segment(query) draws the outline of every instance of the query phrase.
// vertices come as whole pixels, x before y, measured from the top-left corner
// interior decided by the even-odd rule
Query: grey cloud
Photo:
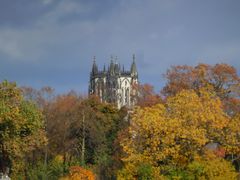
[[[172,65],[184,64],[195,65],[200,62],[211,63],[216,63],[220,60],[225,63],[229,63],[234,65],[239,69],[239,59],[240,27],[238,20],[240,13],[236,8],[239,3],[234,1],[230,3],[227,1],[202,2],[184,1],[153,0],[149,1],[139,0],[121,0],[113,2],[109,0],[99,1],[82,1],[71,0],[67,1],[42,1],[43,6],[39,13],[31,23],[20,28],[15,26],[0,27],[0,58],[4,61],[11,61],[11,67],[9,63],[5,63],[5,72],[9,71],[5,77],[15,77],[17,81],[22,83],[26,82],[30,84],[34,82],[39,82],[38,85],[51,83],[55,87],[59,87],[61,91],[75,87],[82,91],[86,92],[88,80],[89,71],[91,67],[92,57],[96,54],[98,64],[102,67],[104,63],[107,64],[110,60],[110,54],[117,55],[120,63],[129,67],[132,59],[132,53],[136,54],[138,67],[141,81],[153,83],[155,86],[160,87],[165,83],[161,75]],[[21,78],[15,74],[24,74],[21,69],[14,65],[20,62],[24,62],[25,70],[30,72]],[[10,69],[15,66],[15,72],[10,73]],[[34,69],[39,73],[35,73],[29,69]],[[65,80],[63,85],[61,79]],[[32,72],[33,76],[29,77]]]

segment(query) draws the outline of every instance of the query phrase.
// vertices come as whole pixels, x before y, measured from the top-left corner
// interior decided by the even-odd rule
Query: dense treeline
[[[138,90],[138,105],[129,111],[125,106],[119,110],[112,104],[103,103],[95,96],[85,97],[72,91],[66,94],[56,95],[51,87],[47,87],[37,90],[30,87],[19,87],[14,83],[5,81],[0,84],[0,172],[9,173],[12,179],[137,179],[236,179],[240,169],[240,79],[234,67],[224,64],[210,65],[200,64],[196,67],[186,66],[172,66],[165,75],[167,82],[160,93],[155,93],[152,85],[146,84],[133,86]]]

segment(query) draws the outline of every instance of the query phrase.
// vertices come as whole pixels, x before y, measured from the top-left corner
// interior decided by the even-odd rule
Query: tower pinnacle
[[[94,55],[93,59],[92,72],[93,76],[94,75],[98,73],[98,68],[96,64],[96,57]]]
[[[135,54],[133,54],[133,61],[131,67],[131,73],[133,76],[137,76],[138,75],[135,61]]]

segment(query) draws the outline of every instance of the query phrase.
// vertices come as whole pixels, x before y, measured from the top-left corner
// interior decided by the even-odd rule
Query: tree
[[[77,162],[82,166],[94,166],[97,174],[103,178],[109,177],[113,175],[111,170],[112,166],[113,144],[118,132],[122,125],[121,121],[122,115],[119,113],[123,113],[111,104],[101,103],[97,97],[93,96],[86,98],[79,96],[75,93],[71,93],[58,96],[48,104],[48,111],[46,111],[46,115],[48,124],[48,132],[50,153],[52,157],[58,155],[62,155],[64,158],[64,163],[67,167],[73,162]]]
[[[220,98],[223,103],[225,111],[230,115],[234,115],[235,113],[240,111],[240,77],[238,76],[235,68],[229,65],[225,64],[217,64],[213,66],[205,64],[200,64],[195,67],[189,66],[173,66],[169,69],[165,75],[167,82],[166,86],[163,88],[162,93],[166,97],[175,95],[182,90],[186,90],[193,89],[197,94],[202,87],[208,87],[210,91],[214,91],[219,98]]]
[[[48,110],[50,102],[55,98],[54,89],[50,87],[47,86],[40,89],[35,89],[31,87],[29,87],[23,86],[25,87],[21,87],[22,92],[25,100],[30,101],[35,104],[36,104],[43,114],[43,116],[45,127],[45,131],[48,132],[48,124],[50,124],[46,121],[50,118],[47,117],[48,113],[46,113],[50,110]],[[46,143],[45,147],[42,148],[35,151],[34,154],[34,155],[31,160],[33,163],[31,164],[41,164],[40,162],[36,162],[42,159],[42,155],[44,151],[44,163],[45,169],[47,169],[48,155],[48,143]]]
[[[25,99],[33,102],[42,110],[46,109],[47,105],[55,98],[54,89],[51,87],[47,86],[43,87],[40,89],[35,89],[31,87],[29,87],[23,86],[25,87],[21,87],[21,88],[24,98]]]
[[[209,92],[204,88],[200,88],[198,94],[192,90],[184,90],[174,96],[168,98],[165,104],[158,104],[152,107],[138,108],[136,110],[132,117],[131,124],[128,131],[129,135],[122,139],[121,144],[125,153],[125,157],[123,157],[124,167],[119,173],[120,177],[127,174],[133,178],[139,176],[139,167],[143,164],[147,164],[152,170],[154,176],[169,175],[172,169],[186,170],[186,167],[195,160],[197,156],[203,156],[206,150],[206,144],[214,142],[224,145],[226,134],[223,133],[229,127],[230,117],[223,111],[221,101],[214,93]],[[231,146],[237,147],[237,143]]]
[[[48,108],[44,111],[46,116],[47,124],[48,130],[47,128],[47,133],[49,140],[49,149],[52,156],[62,155],[64,158],[64,163],[68,162],[67,161],[67,158],[71,158],[67,155],[71,155],[73,153],[74,141],[73,137],[71,137],[71,129],[72,123],[79,119],[77,106],[78,106],[81,97],[78,97],[77,94],[72,92],[64,95],[60,95],[55,98],[48,104]]]
[[[97,97],[92,96],[82,102],[79,108],[79,112],[84,112],[85,126],[83,126],[82,119],[80,119],[73,124],[72,132],[75,134],[79,141],[77,142],[82,142],[83,138],[85,138],[85,163],[95,165],[97,174],[99,175],[99,178],[105,179],[113,176],[112,170],[113,162],[112,158],[113,150],[113,144],[118,132],[121,127],[121,122],[122,120],[120,115],[121,111],[120,111],[114,106],[110,104],[102,103],[100,101]],[[83,129],[85,129],[85,133],[83,137],[83,134]],[[82,147],[82,143],[76,143],[79,145]],[[82,148],[79,148],[80,152]]]
[[[161,100],[160,96],[155,93],[154,90],[153,86],[149,84],[135,84],[133,87],[135,91],[133,92],[138,92],[133,95],[137,102],[137,105],[142,107],[151,106],[152,106],[161,102]]]
[[[5,81],[0,84],[0,166],[2,172],[6,171],[7,167],[11,169],[12,177],[19,177],[24,175],[25,168],[27,165],[27,160],[33,150],[38,148],[44,145],[47,141],[44,129],[44,125],[43,121],[42,114],[33,103],[30,102],[23,99],[20,88],[17,87],[15,83],[10,83],[7,81]]]

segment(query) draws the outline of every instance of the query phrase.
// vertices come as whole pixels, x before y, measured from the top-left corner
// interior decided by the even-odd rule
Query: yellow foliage
[[[63,163],[64,159],[65,158],[61,155],[57,155],[54,159],[54,161],[58,162],[59,163]]]
[[[214,94],[208,93],[207,89],[200,89],[200,95],[191,90],[184,90],[173,97],[169,97],[165,105],[159,104],[151,107],[141,108],[136,108],[135,112],[132,117],[131,124],[128,132],[129,134],[128,138],[123,139],[121,143],[126,156],[122,159],[125,165],[119,176],[128,175],[124,178],[130,177],[131,178],[137,175],[137,167],[143,163],[149,163],[153,168],[159,168],[159,173],[165,171],[169,166],[176,167],[185,167],[193,161],[195,155],[203,152],[206,144],[210,142],[223,142],[224,137],[224,131],[229,127],[235,125],[236,121],[230,121],[230,118],[223,112],[221,101]],[[228,141],[239,132],[239,128],[235,130],[229,136]],[[233,146],[236,147],[236,143],[232,142]],[[240,139],[232,138],[239,142]]]
[[[233,117],[230,121],[228,125],[226,130],[225,143],[225,149],[227,154],[240,154],[240,113],[239,113]]]
[[[197,157],[193,162],[188,165],[187,170],[191,177],[192,176],[194,175],[194,178],[203,179],[208,179],[227,180],[225,179],[232,180],[237,179],[237,176],[238,174],[234,169],[230,162],[227,161],[222,158],[217,157],[213,152],[210,151],[206,152],[205,152],[204,156],[200,157]]]

